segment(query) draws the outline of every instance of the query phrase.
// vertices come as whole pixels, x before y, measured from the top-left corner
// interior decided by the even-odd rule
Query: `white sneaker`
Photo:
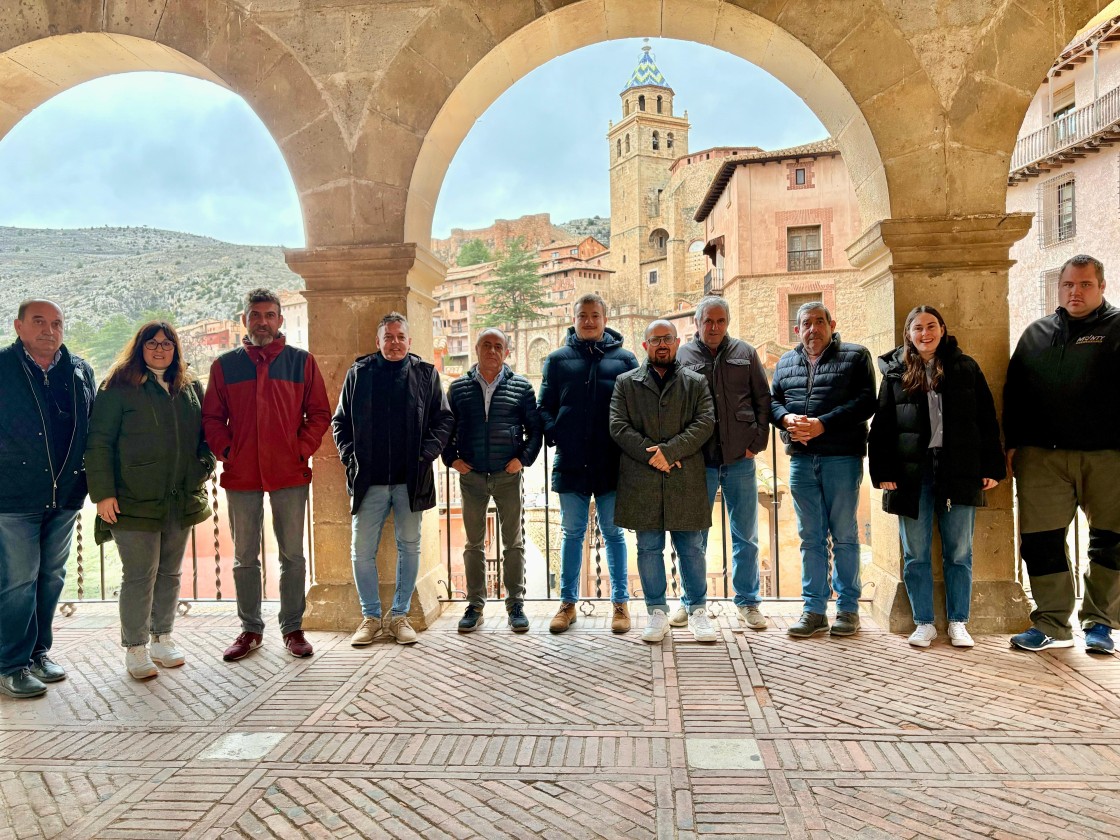
[[[975,643],[968,631],[964,622],[950,622],[948,625],[948,635],[953,646],[960,647],[973,647]]]
[[[937,636],[937,630],[933,624],[924,623],[918,624],[914,632],[909,636],[908,641],[911,646],[924,648],[929,647],[931,643]]]
[[[750,629],[759,630],[768,628],[768,620],[762,613],[758,606],[739,606],[737,610],[740,618]]]
[[[175,643],[170,633],[161,635],[151,635],[150,655],[152,660],[161,665],[169,668],[182,666],[185,662],[185,656]]]
[[[689,614],[685,607],[682,605],[676,608],[671,615],[668,620],[669,625],[673,627],[683,627],[688,624]]]
[[[126,653],[126,668],[133,679],[142,680],[157,676],[159,672],[152,660],[147,645],[129,646]]]
[[[395,638],[398,644],[411,644],[416,642],[418,637],[414,628],[412,628],[406,615],[400,616],[391,616],[387,624],[383,623],[383,627],[389,634]]]
[[[666,614],[663,610],[655,609],[649,615],[646,626],[641,635],[641,639],[646,642],[653,643],[657,643],[661,642],[670,629],[670,623]]]
[[[715,642],[717,639],[717,634],[715,629],[712,625],[704,607],[694,609],[688,620],[688,626],[694,638],[697,642]]]

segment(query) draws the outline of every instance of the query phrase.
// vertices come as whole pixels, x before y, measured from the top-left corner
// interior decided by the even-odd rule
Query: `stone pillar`
[[[900,345],[906,316],[913,307],[925,303],[938,309],[964,352],[978,361],[1001,411],[1002,393],[1010,351],[1008,292],[1009,248],[1030,230],[1031,214],[1019,213],[952,218],[944,217],[882,220],[846,249],[852,264],[863,271],[869,336],[864,337],[874,357]],[[977,510],[973,563],[974,579],[970,626],[974,633],[1017,633],[1029,625],[1029,603],[1016,577],[1016,556],[1010,479],[987,493],[988,506]],[[892,632],[910,632],[915,626],[902,577],[902,562],[897,517],[882,512],[879,491],[872,490],[872,566],[864,570],[865,594],[871,589],[874,619]],[[935,606],[938,626],[945,628],[944,594],[939,547],[934,541]]]
[[[309,350],[316,356],[331,400],[336,402],[347,370],[357,357],[376,351],[376,324],[384,314],[394,310],[403,313],[409,321],[413,352],[428,360],[432,359],[434,290],[446,274],[446,267],[427,250],[409,243],[371,246],[333,246],[284,251],[288,266],[305,280],[308,305]],[[311,495],[315,578],[308,595],[303,627],[315,630],[353,630],[360,621],[360,608],[352,577],[350,500],[345,487],[345,474],[330,436],[313,458],[314,476]],[[409,617],[417,629],[425,629],[442,610],[439,581],[445,577],[440,555],[438,514],[433,510],[425,513],[422,530],[420,571]],[[377,557],[381,599],[387,615],[395,587],[396,551],[392,515],[385,525]]]

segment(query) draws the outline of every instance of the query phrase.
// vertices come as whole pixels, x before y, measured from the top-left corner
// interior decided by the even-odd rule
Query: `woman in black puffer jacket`
[[[903,345],[878,359],[883,377],[869,439],[869,466],[873,485],[883,490],[883,509],[898,516],[904,556],[904,578],[917,627],[908,642],[917,647],[927,647],[935,637],[931,553],[933,521],[936,516],[941,537],[949,636],[953,646],[970,647],[974,644],[967,630],[972,586],[972,543],[976,507],[985,505],[985,491],[994,488],[1007,474],[992,395],[980,368],[947,333],[943,317],[930,306],[918,306],[906,318]]]

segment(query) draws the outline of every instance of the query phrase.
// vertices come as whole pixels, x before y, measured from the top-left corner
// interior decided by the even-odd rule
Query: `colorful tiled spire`
[[[642,47],[642,54],[628,84],[625,89],[643,86],[651,86],[668,87],[663,75],[657,66],[651,54],[651,47],[647,45]]]

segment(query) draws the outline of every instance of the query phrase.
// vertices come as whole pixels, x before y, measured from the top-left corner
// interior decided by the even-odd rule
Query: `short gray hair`
[[[722,308],[729,321],[730,319],[730,312],[729,305],[726,299],[717,295],[706,295],[698,303],[695,312],[695,320],[698,326],[701,324],[707,309],[717,305]]]
[[[509,339],[506,333],[496,326],[490,326],[482,329],[477,335],[475,344],[476,348],[484,336],[488,333],[494,333],[501,337],[504,345],[508,350],[509,346]]]
[[[43,298],[29,298],[20,302],[17,313],[17,320],[23,321],[26,315],[26,311],[30,306],[40,304],[46,304],[54,307],[61,315],[63,312],[62,307],[54,301]]]
[[[391,323],[401,323],[407,331],[408,327],[408,322],[404,315],[392,310],[391,312],[382,317],[377,326],[377,331],[379,335],[382,328]]]
[[[801,305],[797,311],[796,316],[796,324],[799,326],[805,314],[817,310],[823,310],[827,321],[831,323],[833,318],[829,310],[822,301],[810,301]]]

